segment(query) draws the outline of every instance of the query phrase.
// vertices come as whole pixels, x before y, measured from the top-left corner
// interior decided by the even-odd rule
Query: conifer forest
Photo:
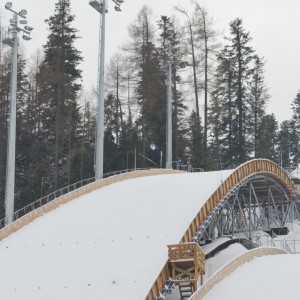
[[[166,148],[167,50],[172,52],[172,132],[174,169],[180,157],[182,164],[207,171],[234,167],[252,158],[267,158],[285,167],[298,165],[300,158],[300,90],[293,100],[291,119],[278,123],[275,114],[266,113],[270,97],[264,74],[265,58],[253,48],[251,35],[239,17],[228,23],[229,34],[224,36],[213,27],[212,15],[195,1],[192,14],[179,7],[175,8],[177,18],[162,16],[158,19],[153,16],[149,6],[144,6],[128,28],[128,40],[106,63],[105,102],[104,173],[135,168],[164,168]],[[26,57],[21,46],[18,55],[18,70],[15,209],[23,207],[44,195],[81,180],[94,177],[97,90],[92,93],[86,92],[82,83],[82,54],[75,46],[80,34],[73,24],[74,18],[70,0],[66,0],[63,5],[57,3],[47,19],[48,35],[46,44],[30,58]],[[11,72],[11,49],[1,45],[0,66],[0,218],[4,217],[4,209]]]

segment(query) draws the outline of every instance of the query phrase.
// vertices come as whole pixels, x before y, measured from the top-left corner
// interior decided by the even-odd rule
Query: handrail
[[[50,202],[59,197],[77,189],[95,181],[95,176],[90,178],[79,181],[55,191],[33,202],[14,212],[14,221],[22,217],[44,205]],[[115,171],[103,174],[103,179],[113,176],[125,173],[136,171],[141,171],[148,170],[156,168],[137,168],[133,169],[127,169]],[[7,217],[0,220],[0,230],[4,228],[7,224]],[[201,172],[204,170],[202,169],[193,168],[188,171],[191,172]]]
[[[74,183],[68,186],[62,188],[40,198],[40,199],[36,200],[33,202],[14,212],[14,220],[16,220],[24,216],[42,206],[50,202],[59,197],[77,189],[95,181],[95,177],[85,179]],[[132,169],[120,170],[112,172],[107,173],[103,175],[103,178],[106,178],[120,174],[129,172],[136,171],[148,170],[150,168],[138,168],[136,169]],[[6,217],[0,220],[0,230],[4,228],[6,225],[7,217]]]

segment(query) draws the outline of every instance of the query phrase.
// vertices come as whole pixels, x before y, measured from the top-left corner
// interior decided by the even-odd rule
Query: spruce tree
[[[220,53],[218,57],[218,64],[215,75],[213,86],[212,99],[209,116],[210,130],[212,136],[210,145],[211,151],[215,159],[216,163],[221,163],[225,166],[229,166],[237,162],[238,144],[238,110],[235,104],[235,93],[234,70],[234,65],[231,59],[231,53],[229,48],[225,47]]]
[[[276,150],[277,141],[278,137],[277,138],[278,124],[274,114],[269,115],[265,115],[262,117],[257,129],[256,137],[255,158],[263,158],[268,159],[276,162],[278,158],[278,154]]]
[[[186,142],[186,112],[187,108],[182,97],[182,93],[178,90],[181,83],[181,79],[179,70],[185,66],[184,58],[181,49],[181,43],[180,38],[183,34],[175,27],[175,21],[166,16],[162,16],[158,22],[159,28],[159,46],[161,65],[165,72],[165,89],[167,89],[167,59],[166,52],[168,47],[174,55],[171,59],[172,65],[172,127],[173,131],[172,133],[173,151],[172,155],[174,160],[179,157],[183,158],[185,154]]]
[[[252,116],[255,112],[257,120],[263,115],[259,110],[258,103],[262,104],[261,108],[263,111],[266,95],[260,96],[264,91],[261,62],[254,63],[254,51],[249,44],[251,40],[250,34],[243,29],[243,23],[241,19],[237,18],[230,23],[230,36],[227,38],[228,44],[222,49],[218,58],[218,67],[216,71],[216,77],[212,94],[214,98],[214,104],[215,108],[212,105],[212,112],[214,115],[214,109],[218,110],[218,107],[222,107],[222,112],[218,121],[214,118],[214,122],[221,122],[221,126],[215,123],[210,126],[217,127],[221,129],[218,140],[223,146],[224,151],[221,158],[225,164],[237,164],[245,162],[252,154],[253,148],[249,142],[253,129]],[[257,132],[258,121],[255,127]]]
[[[127,53],[135,67],[136,93],[139,109],[139,115],[136,121],[141,133],[141,154],[144,158],[150,149],[150,144],[155,143],[160,150],[165,148],[165,144],[166,128],[165,124],[166,114],[166,91],[164,79],[164,74],[160,67],[160,58],[159,51],[155,45],[155,36],[154,27],[152,24],[152,14],[148,7],[144,6],[141,10],[136,21],[129,28],[130,40]],[[142,166],[146,166],[146,160],[143,159]]]
[[[283,121],[280,126],[280,128],[278,134],[278,141],[276,151],[276,161],[280,166],[285,167],[289,167],[291,162],[290,155],[293,149],[294,142],[295,142],[294,138],[294,134],[293,130],[294,126],[293,121]],[[295,156],[292,156],[292,160],[297,164],[298,163]]]
[[[292,137],[292,141],[290,149],[291,153],[292,160],[294,165],[298,165],[300,161],[300,91],[299,91],[294,99],[292,103],[292,112],[293,110],[292,119],[290,125],[291,129],[290,127]]]
[[[80,116],[77,101],[78,93],[81,88],[81,71],[78,66],[82,60],[80,53],[75,47],[75,42],[78,37],[76,29],[72,25],[74,18],[70,10],[70,0],[65,0],[55,4],[55,13],[46,21],[50,32],[47,43],[44,47],[45,57],[40,69],[39,82],[41,91],[40,96],[42,100],[43,110],[42,115],[44,134],[48,144],[49,149],[48,160],[51,165],[50,175],[53,177],[53,186],[55,190],[60,186],[66,185],[72,181],[77,179],[78,174],[72,173],[72,159],[78,127],[80,122]]]
[[[243,26],[242,19],[237,18],[230,23],[230,31],[229,44],[231,56],[231,61],[233,64],[233,76],[235,95],[234,103],[237,108],[238,115],[237,116],[238,125],[237,130],[238,134],[237,147],[237,152],[236,154],[238,163],[242,163],[246,161],[247,157],[246,140],[247,136],[246,119],[249,117],[247,107],[247,90],[249,86],[249,78],[252,71],[251,63],[253,59],[254,50],[249,45],[251,38],[249,32],[246,32]]]
[[[6,172],[7,150],[7,145],[8,123],[9,104],[10,86],[10,64],[9,62],[10,58],[6,55],[2,55],[2,59],[0,62],[0,200],[0,216],[3,217],[4,213],[5,186],[6,178]]]
[[[253,61],[254,61],[253,70],[251,75],[250,88],[250,96],[248,100],[249,112],[246,124],[249,128],[248,148],[254,151],[254,158],[258,157],[257,149],[259,130],[263,118],[265,114],[267,100],[269,99],[268,91],[265,85],[264,78],[264,64],[263,60],[259,56],[255,55]],[[265,122],[268,118],[264,120]]]

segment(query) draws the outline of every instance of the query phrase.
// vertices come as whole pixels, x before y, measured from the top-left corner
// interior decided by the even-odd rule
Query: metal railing
[[[37,200],[14,212],[14,221],[22,217],[48,203],[59,197],[77,189],[95,181],[95,176],[72,184],[68,186],[64,187],[45,196]],[[103,174],[103,178],[106,178],[117,175],[130,172],[137,171],[149,170],[151,168],[137,168],[135,169],[130,169],[120,170]],[[0,219],[0,230],[6,226],[7,222],[7,218]],[[201,172],[203,169],[191,169],[190,172]]]
[[[269,238],[266,243],[261,243],[260,246],[264,246],[281,248],[289,253],[294,254],[299,254],[300,252],[300,241],[296,239],[286,239],[286,238],[278,240],[279,239],[273,239]]]
[[[66,194],[76,189],[86,185],[94,181],[94,177],[92,178],[86,179],[79,182],[74,183],[66,187],[62,188],[47,195],[37,200],[14,212],[14,220],[16,220],[31,212],[40,207],[65,194]],[[0,220],[0,230],[4,228],[6,225],[7,218],[4,218]]]
[[[55,191],[37,200],[14,212],[14,220],[16,220],[31,212],[48,203],[61,196],[77,189],[95,181],[95,177],[92,177],[72,184]],[[102,178],[105,178],[113,176],[124,173],[135,171],[135,169],[128,169],[126,170],[121,170],[108,173],[104,174]],[[7,218],[4,218],[0,220],[0,230],[4,228],[6,225]],[[147,170],[145,169],[136,169],[138,171],[143,170]]]

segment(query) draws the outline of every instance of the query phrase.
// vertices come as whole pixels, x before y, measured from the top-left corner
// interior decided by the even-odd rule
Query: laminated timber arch
[[[293,183],[286,172],[272,161],[264,159],[256,159],[245,163],[240,166],[227,178],[226,178],[205,203],[192,221],[190,225],[181,239],[179,243],[186,243],[199,240],[196,239],[198,231],[202,224],[207,221],[211,213],[218,209],[217,207],[234,192],[240,191],[240,188],[253,181],[266,181],[275,185],[280,192],[284,193],[284,197],[290,201],[296,201],[296,191]],[[162,289],[166,291],[166,283],[170,277],[168,263],[166,264],[154,283],[145,300],[163,299],[165,297],[160,297]],[[269,189],[264,192],[269,194]]]

